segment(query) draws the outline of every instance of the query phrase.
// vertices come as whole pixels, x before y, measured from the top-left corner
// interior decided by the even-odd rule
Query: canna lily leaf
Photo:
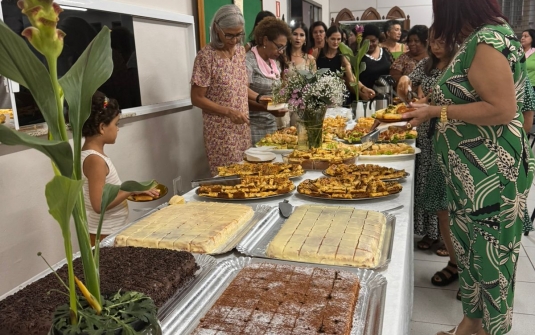
[[[369,49],[369,45],[370,41],[368,39],[364,39],[360,48],[356,56],[357,57],[359,62],[360,62]]]
[[[365,71],[367,67],[366,63],[365,62],[361,62],[359,70],[360,72],[359,74]]]
[[[354,54],[351,48],[344,43],[343,42],[339,44],[339,49],[340,51],[343,55],[354,56]]]
[[[106,210],[108,207],[114,200],[117,196],[120,190],[127,192],[136,192],[147,191],[157,186],[159,184],[154,180],[150,181],[144,182],[126,181],[119,185],[105,184],[104,186],[101,203],[101,211],[96,237],[96,241],[100,241],[100,235],[103,221]],[[99,265],[99,246],[96,242],[95,249],[95,264]]]
[[[81,179],[81,132],[83,125],[90,115],[92,97],[94,93],[111,75],[113,69],[112,54],[110,43],[110,30],[106,27],[103,28],[71,68],[59,81],[62,88],[69,107],[69,117],[71,126],[73,130],[73,139],[75,156],[74,159],[75,166],[74,171],[76,179]]]
[[[70,230],[70,218],[73,210],[78,198],[77,196],[81,192],[83,184],[83,180],[76,180],[63,176],[54,176],[54,178],[46,185],[45,192],[47,203],[49,207],[49,212],[60,225],[62,231]]]
[[[47,69],[38,59],[28,47],[25,41],[0,20],[0,55],[0,74],[24,86],[29,89],[49,127],[49,132],[54,140],[62,139],[60,129],[58,113],[53,86]]]
[[[72,177],[73,167],[73,158],[72,149],[68,141],[46,140],[28,135],[24,133],[15,131],[0,124],[0,142],[7,145],[23,145],[37,150],[48,156],[55,164],[63,176],[68,177]]]

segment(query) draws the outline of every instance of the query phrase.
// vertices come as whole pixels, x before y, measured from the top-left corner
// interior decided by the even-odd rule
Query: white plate
[[[362,155],[362,153],[359,157],[359,160],[388,160],[401,159],[409,157],[414,157],[416,153],[417,154],[421,153],[421,149],[419,148],[415,148],[415,153],[407,154],[387,155]]]
[[[267,109],[268,111],[273,110],[289,109],[288,108],[288,104],[286,103],[282,103],[274,104],[270,103],[267,105]]]

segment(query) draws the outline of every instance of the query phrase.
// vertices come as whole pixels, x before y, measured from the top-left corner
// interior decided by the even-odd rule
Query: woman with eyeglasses
[[[210,35],[211,42],[199,51],[195,59],[191,83],[191,96],[192,104],[202,110],[203,118],[203,133],[206,153],[212,176],[217,174],[217,167],[243,161],[243,152],[249,148],[251,143],[249,127],[248,98],[249,94],[247,73],[245,65],[245,52],[242,42],[244,35],[244,19],[240,9],[234,5],[224,5],[215,14],[211,24]]]
[[[407,76],[415,69],[417,64],[423,59],[428,57],[427,49],[428,29],[425,25],[416,25],[410,29],[407,38],[409,51],[400,55],[391,66],[390,74],[397,83],[402,76],[407,75]],[[416,93],[417,91],[417,87],[411,87]]]
[[[325,36],[328,29],[326,25],[321,21],[316,21],[311,25],[310,32],[310,39],[311,45],[309,50],[309,54],[310,54],[316,59],[317,59],[321,49],[323,49],[325,45]]]
[[[259,94],[256,98],[249,97],[249,106],[250,128],[252,143],[253,146],[264,137],[275,132],[278,128],[276,118],[285,116],[288,110],[267,111],[266,105],[261,103],[262,96],[270,96],[274,82],[281,80],[282,73],[287,67],[284,60],[286,58],[280,56],[285,52],[288,40],[291,35],[290,29],[284,21],[271,17],[267,17],[262,20],[255,29],[254,33],[256,45],[246,54],[246,64],[249,86],[251,90]]]

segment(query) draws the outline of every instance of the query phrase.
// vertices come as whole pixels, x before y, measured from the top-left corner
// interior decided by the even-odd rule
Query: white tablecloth
[[[413,198],[414,158],[402,158],[368,160],[360,159],[359,164],[369,163],[382,165],[404,170],[410,174],[402,184],[403,188],[402,192],[395,197],[383,200],[347,201],[333,201],[307,198],[300,195],[295,191],[289,196],[270,199],[237,202],[251,204],[260,203],[272,206],[278,206],[278,203],[286,199],[295,206],[313,203],[320,203],[334,205],[354,206],[354,208],[381,211],[403,205],[403,208],[392,212],[396,217],[396,223],[392,257],[391,261],[387,268],[381,271],[387,280],[387,287],[382,335],[398,335],[409,334],[409,328],[412,311],[414,279],[413,263]],[[315,179],[323,175],[320,171],[309,171],[299,179],[295,180],[296,185],[305,179]],[[193,190],[184,195],[186,201],[206,201],[206,199],[198,197]],[[220,259],[227,258],[230,254],[219,256]]]

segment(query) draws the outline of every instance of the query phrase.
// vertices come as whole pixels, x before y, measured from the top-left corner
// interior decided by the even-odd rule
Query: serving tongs
[[[393,123],[383,123],[379,120],[375,119],[375,120],[371,128],[369,133],[361,137],[361,142],[363,143],[370,142],[374,143],[378,141],[380,133],[390,128],[391,127],[405,127],[407,123],[406,121],[397,122]]]
[[[192,188],[195,188],[200,186],[215,185],[220,185],[231,186],[240,184],[242,180],[240,176],[238,175],[232,175],[234,176],[216,177],[203,179],[193,180],[191,183]]]

